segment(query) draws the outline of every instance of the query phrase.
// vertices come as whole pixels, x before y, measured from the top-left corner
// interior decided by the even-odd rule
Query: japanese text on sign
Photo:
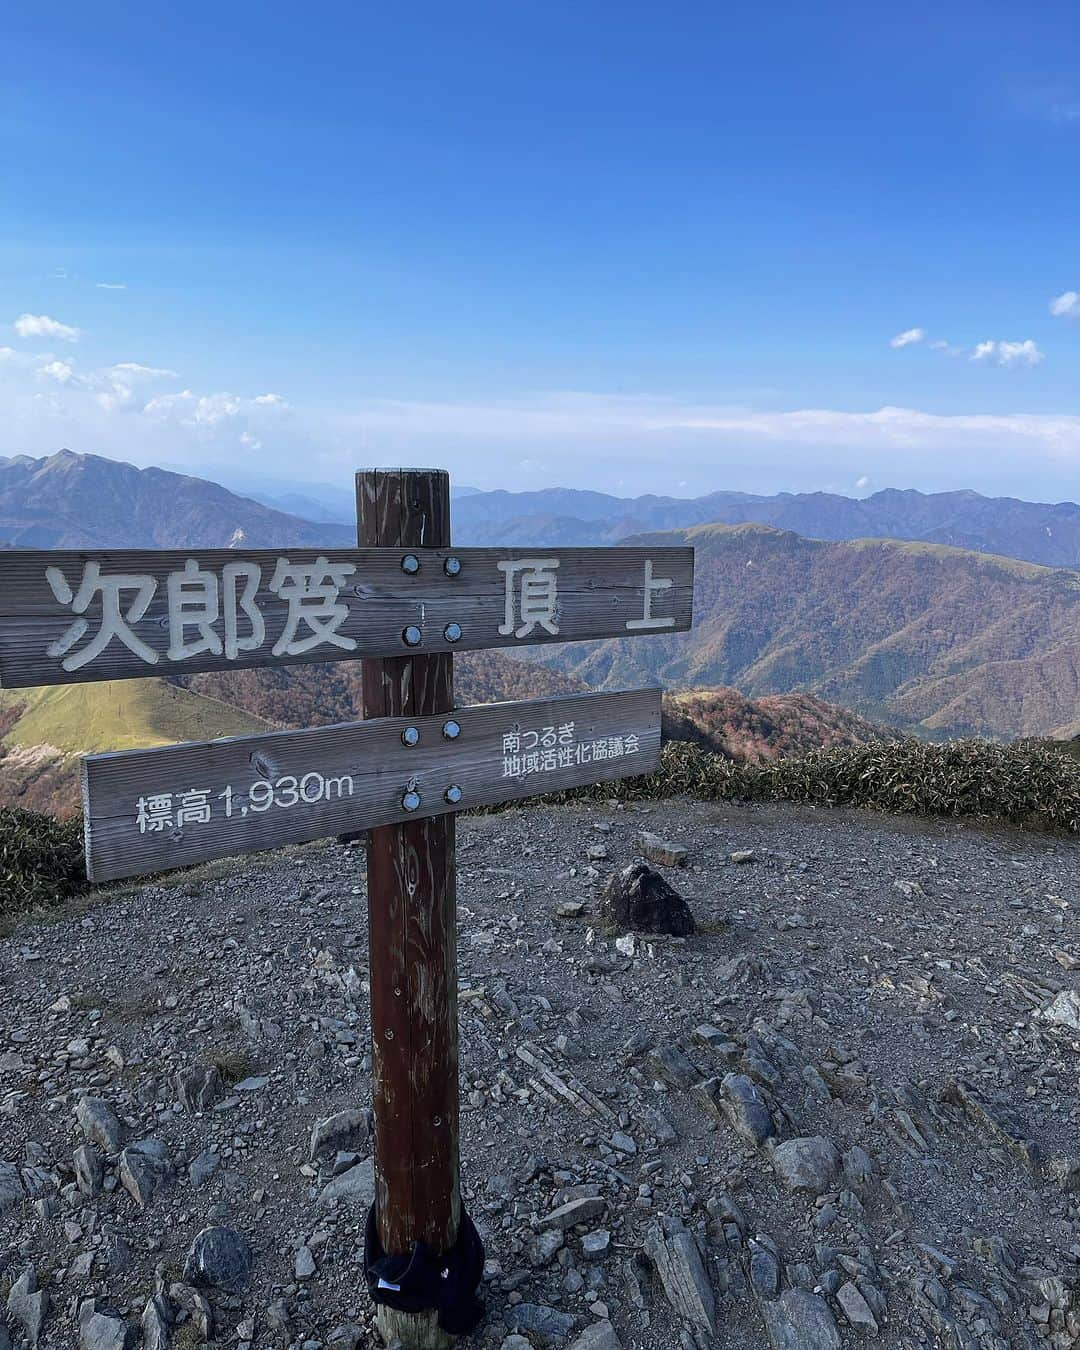
[[[183,570],[171,573],[166,583],[169,635],[168,660],[180,661],[207,653],[235,660],[240,652],[258,650],[266,639],[265,623],[255,600],[262,581],[262,568],[254,562],[239,561],[225,565],[220,574],[201,568],[195,559],[188,559]],[[78,670],[98,657],[115,638],[147,664],[156,665],[160,656],[137,635],[132,626],[144,617],[158,587],[154,577],[147,575],[102,575],[99,562],[86,563],[81,583],[75,592],[59,568],[48,567],[46,577],[55,599],[78,616],[48,651],[49,656],[61,657],[64,670]],[[293,566],[285,556],[279,560],[267,588],[289,606],[284,629],[272,647],[273,655],[301,655],[327,642],[345,650],[355,649],[356,642],[338,631],[349,615],[348,606],[339,599],[343,583],[356,569],[350,564],[331,564],[322,556],[313,563]],[[91,628],[83,616],[97,597],[101,603],[100,627],[87,644],[78,647]]]
[[[620,758],[639,753],[640,739],[636,733],[581,739],[577,736],[574,721],[566,723],[525,730],[515,729],[503,735],[503,778],[522,778],[535,774]]]
[[[259,600],[264,588],[264,564],[241,558],[210,568],[191,557],[162,579],[136,571],[107,573],[98,560],[83,562],[82,575],[75,584],[58,565],[46,567],[45,577],[54,600],[72,615],[69,626],[45,648],[68,674],[89,666],[116,642],[150,668],[165,660],[176,663],[208,657],[242,662],[270,642],[270,656],[294,659],[323,648],[355,652],[358,640],[344,631],[355,606],[364,603],[352,582],[358,568],[352,563],[318,556],[314,561],[294,564],[285,555],[266,568],[265,591],[285,605],[282,629],[271,641]],[[505,638],[559,637],[563,612],[559,592],[560,558],[539,556],[493,562],[503,585],[503,618],[496,631]],[[673,587],[672,577],[655,577],[652,558],[643,562],[640,615],[621,621],[625,632],[658,631],[675,626],[675,617],[654,615],[655,598]],[[166,602],[167,648],[160,652],[145,639],[153,635],[137,629],[161,592]]]

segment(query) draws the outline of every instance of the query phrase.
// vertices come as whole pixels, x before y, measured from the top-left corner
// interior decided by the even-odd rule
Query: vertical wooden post
[[[370,830],[367,861],[373,1081],[374,1085],[376,1202],[380,1242],[387,1253],[403,1256],[419,1239],[441,1253],[453,1248],[461,1223],[458,1134],[459,1114],[456,942],[455,817],[449,815]],[[438,469],[369,470],[356,474],[358,545],[409,548],[450,545],[450,497],[448,473]],[[448,654],[403,656],[363,662],[363,717],[419,716],[448,712],[453,708],[453,656]],[[434,1313],[408,1314],[380,1306],[379,1329],[388,1344],[397,1336],[408,1350],[441,1350],[456,1342],[438,1327]]]

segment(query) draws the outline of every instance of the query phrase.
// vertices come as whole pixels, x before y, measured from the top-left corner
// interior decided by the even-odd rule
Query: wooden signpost
[[[652,689],[455,709],[453,695],[453,650],[686,631],[692,622],[692,548],[543,549],[531,551],[451,548],[449,480],[444,471],[400,469],[357,474],[357,550],[0,552],[0,687],[20,687],[315,661],[363,660],[363,722],[84,758],[82,776],[88,876],[101,882],[360,829],[369,829],[367,861],[376,1195],[368,1236],[368,1276],[384,1338],[414,1350],[445,1346],[467,1326],[477,1283],[475,1231],[462,1210],[459,1190],[455,822],[458,810],[651,771],[660,751],[660,693]]]

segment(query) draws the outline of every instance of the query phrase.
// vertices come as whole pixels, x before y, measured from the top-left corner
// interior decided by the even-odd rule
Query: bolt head
[[[450,556],[445,559],[443,566],[445,574],[450,577],[454,577],[460,574],[462,567],[460,559],[454,556]]]
[[[415,625],[409,625],[403,631],[402,638],[406,646],[413,647],[419,646],[422,640],[422,634],[420,628]]]
[[[413,726],[409,726],[404,729],[401,734],[401,739],[403,744],[408,747],[415,747],[419,742],[421,737],[419,729]]]
[[[462,800],[463,792],[460,786],[456,784],[450,784],[447,788],[444,794],[446,802],[452,805],[456,805]]]
[[[460,625],[456,622],[451,622],[444,628],[444,636],[447,641],[452,643],[459,641],[462,635],[462,630]]]
[[[419,793],[414,790],[409,790],[404,793],[401,802],[402,808],[408,812],[414,812],[420,807],[422,798]]]
[[[460,724],[451,719],[446,721],[443,725],[442,731],[443,737],[449,740],[455,740],[460,736],[461,732]]]
[[[414,575],[419,572],[421,564],[419,559],[416,555],[408,554],[401,559],[401,568],[403,572],[409,575]]]

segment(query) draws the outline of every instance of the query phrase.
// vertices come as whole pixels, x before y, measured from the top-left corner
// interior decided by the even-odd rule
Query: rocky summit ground
[[[680,1347],[1067,1346],[1080,1344],[1079,847],[1067,840],[857,814],[676,803],[618,808],[587,803],[462,820],[459,857],[463,1173],[467,1206],[487,1241],[486,1320],[471,1343],[506,1350],[552,1345],[594,1350],[676,1350]],[[0,939],[0,1345],[110,1349],[127,1345],[349,1347],[377,1344],[362,1280],[360,1235],[371,1189],[364,851],[324,843],[104,894]],[[686,939],[617,937],[598,916],[599,891],[610,874],[640,857],[644,830],[688,852],[648,846],[658,869],[687,899],[700,928]]]

